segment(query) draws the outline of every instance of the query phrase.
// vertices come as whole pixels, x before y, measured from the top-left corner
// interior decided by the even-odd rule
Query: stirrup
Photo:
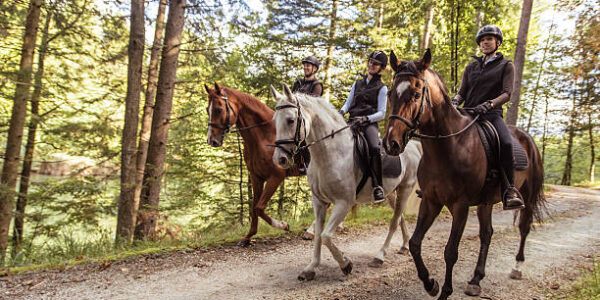
[[[521,209],[525,208],[524,201],[522,196],[518,190],[513,186],[509,186],[504,192],[502,196],[503,210],[514,210]],[[512,198],[511,196],[511,202],[515,202],[517,203],[514,203],[509,206],[507,197],[510,191],[514,193]],[[514,199],[520,200],[518,202]]]
[[[384,201],[385,201],[385,194],[383,188],[380,186],[376,186],[378,187],[374,187],[373,192],[373,199],[372,203],[375,204],[380,203]],[[381,191],[381,195],[383,195],[384,196],[380,199],[376,199],[375,196],[376,191],[377,191],[379,190]]]

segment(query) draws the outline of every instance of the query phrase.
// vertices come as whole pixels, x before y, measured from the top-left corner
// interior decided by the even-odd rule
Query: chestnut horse
[[[251,237],[257,233],[258,216],[262,217],[270,226],[288,231],[290,226],[285,222],[276,220],[265,213],[265,209],[272,196],[284,179],[288,176],[299,176],[300,174],[296,168],[284,170],[274,165],[272,158],[274,149],[266,145],[275,142],[276,136],[275,127],[272,121],[274,111],[253,96],[222,86],[215,82],[213,90],[205,84],[205,88],[208,93],[209,101],[207,109],[209,120],[207,143],[215,148],[222,145],[224,136],[234,124],[241,136],[244,144],[243,155],[250,177],[253,193],[253,203],[250,211],[251,221],[250,231],[238,242],[242,246],[249,246]]]
[[[447,299],[452,292],[452,269],[458,258],[458,246],[465,227],[470,206],[477,206],[477,214],[480,225],[480,251],[474,274],[465,291],[467,295],[475,296],[481,293],[480,282],[485,275],[485,264],[493,230],[491,221],[493,204],[500,202],[500,184],[497,179],[486,183],[487,163],[486,155],[476,127],[472,126],[473,120],[470,116],[464,116],[452,105],[445,85],[439,75],[429,68],[431,61],[431,54],[428,48],[422,60],[399,62],[392,51],[390,60],[391,66],[395,73],[389,99],[391,111],[385,131],[384,146],[387,153],[397,155],[403,151],[411,136],[418,136],[422,137],[423,156],[418,171],[418,181],[423,193],[416,227],[409,243],[409,248],[415,262],[419,277],[424,284],[425,290],[432,296],[436,296],[439,290],[438,282],[431,278],[421,256],[421,243],[427,231],[444,205],[448,208],[452,216],[452,226],[450,236],[444,252],[446,267],[445,280],[439,299]],[[515,172],[515,185],[524,197],[525,208],[520,211],[519,227],[521,238],[515,266],[511,274],[512,279],[521,277],[520,265],[524,262],[524,245],[534,217],[540,221],[546,204],[543,192],[543,168],[538,149],[530,135],[513,126],[509,126],[511,133],[527,152],[529,163],[528,169]],[[414,134],[417,128],[421,134]]]

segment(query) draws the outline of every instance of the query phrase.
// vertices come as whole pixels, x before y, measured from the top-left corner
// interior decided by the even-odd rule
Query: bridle
[[[461,134],[473,125],[478,119],[480,115],[476,115],[468,125],[459,131],[448,135],[427,135],[415,132],[419,129],[420,123],[420,118],[424,111],[426,103],[431,108],[432,106],[430,92],[426,79],[413,72],[406,71],[394,73],[394,82],[398,76],[406,75],[417,78],[423,81],[423,86],[421,95],[422,99],[417,112],[415,116],[410,120],[398,115],[392,114],[388,117],[390,120],[395,119],[402,121],[410,129],[405,133],[404,140],[407,142],[409,138],[416,137],[426,139],[443,139],[453,137]]]
[[[354,125],[353,124],[349,124],[338,129],[316,140],[309,143],[306,142],[306,130],[305,121],[302,116],[301,107],[299,102],[296,98],[296,104],[286,104],[280,105],[275,107],[275,110],[280,110],[289,108],[293,108],[297,109],[297,116],[295,133],[293,138],[289,139],[281,139],[274,141],[274,144],[268,144],[267,146],[275,147],[280,149],[292,158],[303,149],[307,149],[313,145],[322,141],[328,138],[332,138],[338,133]],[[293,150],[289,150],[282,145],[292,144],[295,146]],[[302,125],[304,125],[304,137],[301,137]]]
[[[296,126],[294,137],[290,139],[279,139],[274,141],[274,144],[267,145],[281,149],[284,152],[291,157],[293,157],[299,152],[302,147],[306,147],[306,128],[304,125],[304,137],[301,137],[302,126],[305,122],[300,108],[300,103],[296,98],[296,104],[285,104],[276,106],[274,110],[281,110],[291,108],[297,109],[297,113]],[[293,150],[289,150],[282,145],[292,144],[295,146]]]
[[[225,124],[223,124],[208,122],[208,126],[212,127],[216,127],[223,130],[225,134],[228,133],[231,127],[236,125],[230,122],[230,117],[233,113],[236,119],[238,116],[238,112],[236,112],[231,104],[228,99],[226,91],[222,88],[220,97],[225,101],[226,113]],[[272,120],[269,120],[264,122],[237,129],[231,132],[238,132],[268,124]]]

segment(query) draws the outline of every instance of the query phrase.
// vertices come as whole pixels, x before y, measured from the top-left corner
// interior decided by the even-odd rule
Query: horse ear
[[[272,97],[276,100],[279,100],[277,99],[281,98],[281,94],[280,94],[276,91],[272,85],[270,85],[270,92]]]
[[[294,97],[293,99],[293,94],[289,87],[288,88],[287,84],[283,83],[284,92],[289,101],[293,101]]]
[[[427,49],[421,61],[421,65],[422,69],[426,69],[430,67],[432,57],[431,54],[430,48],[427,48]]]
[[[390,63],[391,67],[394,71],[395,72],[399,71],[398,70],[399,63],[397,58],[395,54],[392,49],[390,56]]]
[[[211,93],[210,89],[206,83],[204,83],[204,86],[208,94],[209,93],[210,94]]]
[[[222,89],[220,85],[215,81],[214,84],[215,89],[217,94],[220,95],[221,95],[221,91]]]

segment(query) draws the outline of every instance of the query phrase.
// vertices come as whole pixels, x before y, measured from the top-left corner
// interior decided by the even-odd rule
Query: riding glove
[[[474,113],[479,115],[487,113],[487,112],[493,108],[492,103],[491,101],[487,101],[473,108],[473,111]]]
[[[361,125],[369,123],[369,121],[368,117],[364,116],[360,116],[358,117],[352,118],[352,123],[357,125]]]

